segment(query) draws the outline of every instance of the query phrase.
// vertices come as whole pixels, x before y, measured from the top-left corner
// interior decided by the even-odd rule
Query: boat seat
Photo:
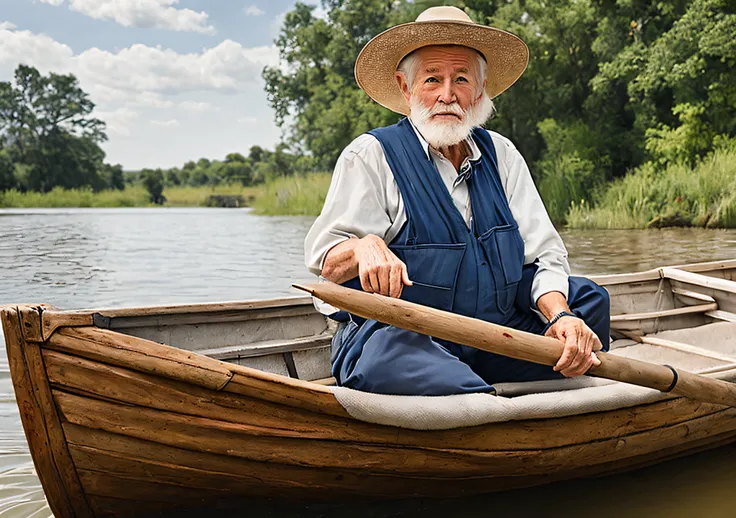
[[[212,358],[253,368],[268,372],[308,381],[323,380],[330,377],[331,373],[330,362],[330,347],[332,335],[326,333],[299,338],[262,341],[244,344],[198,350],[196,352]]]

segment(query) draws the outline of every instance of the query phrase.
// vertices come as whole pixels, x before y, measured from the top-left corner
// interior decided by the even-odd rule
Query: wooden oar
[[[350,289],[333,283],[306,284],[293,286],[308,292],[327,303],[361,317],[375,320],[398,327],[498,354],[545,365],[555,366],[565,347],[558,340],[521,331],[495,324],[397,299]],[[615,355],[597,352],[601,364],[588,371],[591,375],[673,393],[701,401],[736,407],[736,384],[694,374],[667,366],[658,365]]]

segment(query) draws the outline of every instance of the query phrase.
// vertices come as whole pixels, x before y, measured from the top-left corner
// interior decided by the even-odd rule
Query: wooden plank
[[[736,357],[732,357],[713,351],[683,343],[652,336],[641,336],[624,331],[620,331],[627,337],[638,342],[666,348],[698,356],[714,359],[732,364],[736,361]]]
[[[310,411],[347,418],[352,418],[335,398],[327,387],[314,383],[260,371],[243,366],[233,364],[231,368],[233,375],[232,380],[222,389],[224,391],[295,407]]]
[[[729,312],[720,310],[716,310],[712,311],[705,312],[705,316],[715,319],[728,322],[736,322],[736,313]]]
[[[378,446],[353,442],[331,441],[282,437],[278,434],[254,435],[252,429],[242,425],[148,409],[126,407],[54,391],[55,399],[65,419],[73,424],[100,429],[184,449],[243,458],[255,461],[326,468],[360,469],[373,473],[420,474],[427,476],[456,477],[486,475],[544,474],[644,454],[682,442],[736,430],[736,409],[729,409],[703,417],[633,435],[573,446],[540,450],[480,452],[465,450]]]
[[[283,494],[285,489],[298,490],[313,494],[324,489],[345,491],[356,494],[387,495],[401,495],[396,490],[397,477],[390,474],[374,477],[370,486],[365,486],[366,474],[341,468],[331,469],[315,469],[309,467],[257,462],[231,456],[186,450],[122,435],[87,428],[67,423],[65,427],[75,451],[80,450],[93,454],[107,455],[142,463],[137,466],[133,463],[118,463],[116,469],[128,474],[147,471],[148,465],[156,465],[161,468],[182,469],[189,473],[197,472],[227,474],[235,480],[244,480],[257,490],[256,494]],[[98,461],[92,456],[85,460],[79,459],[82,466],[91,465]],[[173,473],[169,471],[165,476],[172,477]]]
[[[232,474],[235,479],[241,476],[259,478],[261,486],[253,485],[254,496],[267,496],[281,493],[288,498],[303,496],[314,498],[367,495],[372,497],[421,496],[439,497],[483,493],[539,484],[556,480],[629,470],[692,452],[734,442],[736,431],[692,441],[682,441],[674,446],[646,454],[545,475],[497,476],[485,475],[469,478],[430,478],[367,473],[360,471],[317,469],[268,463],[256,463],[219,455],[190,452],[114,434],[68,425],[72,442],[79,439],[95,445],[80,447],[88,452],[114,456],[129,461],[113,465],[123,475],[134,475],[141,472],[148,473],[149,464],[154,464],[157,469],[167,469],[163,476],[175,478],[177,469],[184,468]],[[121,491],[115,496],[135,499],[136,495],[129,491]]]
[[[671,290],[673,294],[697,300],[708,303],[712,303],[716,302],[714,298],[710,296],[704,294],[681,288],[673,287]]]
[[[198,349],[197,353],[219,360],[226,360],[259,356],[304,350],[321,347],[329,346],[332,339],[332,334],[319,334],[321,335],[310,336],[286,340],[272,340],[208,349]]]
[[[684,307],[643,313],[611,315],[611,324],[614,329],[616,323],[662,318],[698,313],[703,313],[719,309],[717,303],[709,303],[705,304]]]
[[[311,297],[300,295],[288,297],[239,301],[229,301],[209,303],[166,305],[138,307],[91,309],[73,310],[65,312],[70,314],[79,313],[84,314],[97,313],[110,318],[148,316],[155,315],[171,315],[228,311],[246,311],[254,309],[280,308],[288,306],[313,305]]]
[[[118,403],[169,411],[179,414],[204,417],[256,427],[263,430],[272,430],[276,433],[285,433],[295,437],[304,436],[327,438],[348,438],[357,433],[376,434],[378,426],[355,422],[351,431],[344,421],[326,415],[255,399],[235,394],[215,392],[195,386],[67,355],[56,351],[44,351],[44,357],[49,378],[54,387],[65,391]]]
[[[6,307],[2,311],[2,320],[10,369],[25,433],[35,466],[51,509],[57,518],[91,517],[92,513],[83,493],[67,448],[66,443],[51,396],[41,358],[38,344],[27,342],[23,339],[21,328],[20,310]]]
[[[700,272],[709,271],[727,270],[736,268],[736,259],[732,259],[730,260],[722,260],[709,262],[693,263],[682,265],[677,265],[669,267],[696,273]]]
[[[736,294],[736,281],[727,280],[672,268],[662,268],[663,275],[667,278],[694,285]]]
[[[267,308],[256,308],[248,310],[233,310],[214,312],[162,314],[153,314],[142,316],[119,316],[110,319],[110,329],[124,329],[157,326],[176,326],[196,324],[210,324],[270,319],[291,318],[318,314],[312,305],[301,305],[289,305],[281,307]]]
[[[587,277],[592,280],[592,281],[602,286],[622,284],[626,284],[657,280],[660,278],[660,272],[656,269],[647,271],[634,273],[616,274],[591,275]]]
[[[262,435],[273,429],[291,433],[291,437],[305,437],[390,445],[399,444],[414,447],[490,450],[551,448],[621,436],[687,420],[719,411],[721,406],[697,403],[683,398],[595,415],[573,416],[564,418],[502,423],[453,430],[433,431],[416,431],[347,420],[233,394],[219,393],[66,355],[52,351],[45,351],[44,356],[49,378],[55,387],[84,396],[143,407],[169,411],[179,414],[203,417],[256,427]]]
[[[52,336],[47,344],[49,348],[104,362],[187,382],[212,389],[219,390],[229,382],[232,376],[227,364],[219,361],[173,347],[103,329],[93,328],[63,328]]]

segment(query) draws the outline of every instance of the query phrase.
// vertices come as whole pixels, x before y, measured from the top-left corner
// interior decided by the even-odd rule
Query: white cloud
[[[244,13],[248,16],[261,16],[265,14],[265,11],[261,9],[255,5],[251,5],[244,9]]]
[[[138,44],[114,53],[94,48],[85,51],[74,58],[78,76],[86,82],[98,84],[111,88],[141,92],[162,92],[175,93],[189,91],[216,89],[238,91],[247,86],[259,83],[263,66],[278,63],[277,50],[273,47],[246,48],[232,40],[225,40],[216,47],[204,50],[200,53],[181,54],[169,49]]]
[[[0,73],[9,65],[13,70],[18,63],[32,65],[47,69],[57,69],[63,71],[73,56],[73,51],[69,46],[62,44],[43,34],[35,34],[29,31],[17,31],[12,24],[4,24],[0,29]]]
[[[219,111],[220,109],[210,103],[206,102],[187,101],[183,101],[178,104],[178,106],[186,111],[191,112]]]
[[[1,23],[0,28],[0,81],[9,80],[19,62],[34,66],[43,74],[51,72],[75,75],[96,106],[94,116],[106,122],[109,140],[103,144],[109,162],[123,164],[128,168],[177,166],[192,158],[225,156],[229,152],[246,150],[252,145],[271,147],[278,141],[280,133],[272,121],[272,113],[263,91],[261,73],[264,65],[278,65],[278,52],[274,46],[249,48],[228,39],[213,47],[190,53],[181,53],[161,46],[151,47],[140,44],[113,51],[92,48],[76,53],[69,47],[45,35],[15,29],[11,23]],[[216,134],[218,139],[202,139],[201,134]],[[249,114],[239,118],[236,114]]]
[[[135,98],[134,103],[143,106],[148,106],[158,108],[171,108],[175,106],[174,102],[163,98],[160,94],[146,91],[141,93]]]
[[[215,34],[216,30],[212,25],[208,25],[209,16],[205,11],[199,12],[186,8],[182,9],[173,7],[180,0],[69,0],[68,8],[95,19],[101,19],[112,20],[126,27],[149,28],[156,28],[176,31],[197,32],[207,34]],[[40,0],[45,3],[57,6],[63,5],[65,0]]]
[[[139,113],[124,107],[111,111],[105,111],[95,110],[92,115],[106,122],[108,133],[123,136],[130,136],[130,124],[139,118]]]
[[[0,30],[13,30],[17,28],[18,27],[14,24],[10,22],[4,21],[6,22],[0,22]]]
[[[171,119],[169,120],[152,120],[149,122],[153,125],[163,127],[179,127],[180,125],[179,121],[175,119]]]

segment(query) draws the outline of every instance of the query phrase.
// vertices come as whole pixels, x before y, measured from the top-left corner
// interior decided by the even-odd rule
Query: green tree
[[[16,187],[16,182],[14,174],[15,168],[12,160],[7,150],[0,150],[0,192],[11,189]]]
[[[107,189],[123,190],[125,187],[124,175],[123,168],[121,164],[112,165],[108,164],[103,164],[101,172],[101,176]]]
[[[33,67],[19,65],[14,73],[14,82],[0,82],[0,141],[5,147],[12,148],[15,162],[29,166],[30,170],[24,178],[26,189],[47,191],[56,186],[71,187],[91,186],[96,189],[104,185],[99,173],[104,155],[98,144],[106,139],[104,122],[91,116],[94,106],[87,93],[79,87],[77,79],[72,75],[50,74],[44,77]]]
[[[141,171],[141,181],[149,193],[150,201],[155,204],[161,205],[167,200],[163,195],[164,181],[164,176],[161,169],[152,170],[150,169],[145,169]]]

